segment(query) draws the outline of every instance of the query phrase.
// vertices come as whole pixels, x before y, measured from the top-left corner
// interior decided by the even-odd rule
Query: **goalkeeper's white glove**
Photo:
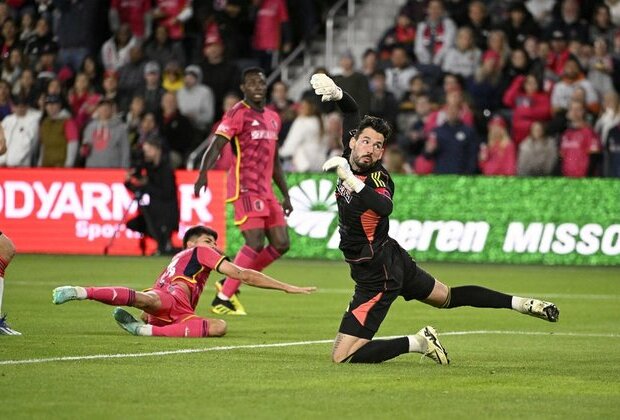
[[[341,88],[337,86],[335,82],[331,78],[325,74],[321,73],[317,73],[312,75],[310,83],[315,92],[315,94],[321,96],[321,102],[334,101],[338,101],[343,98],[343,93]]]
[[[323,164],[322,171],[329,171],[335,169],[339,178],[341,179],[344,186],[350,191],[354,191],[358,193],[363,189],[365,185],[363,181],[356,177],[353,173],[348,162],[345,158],[336,156],[329,159]]]

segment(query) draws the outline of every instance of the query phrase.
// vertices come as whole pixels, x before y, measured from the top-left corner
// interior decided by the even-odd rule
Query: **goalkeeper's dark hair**
[[[208,227],[200,225],[197,225],[192,227],[186,231],[183,237],[183,248],[186,249],[187,247],[187,243],[191,240],[193,240],[203,235],[207,235],[212,236],[217,241],[218,235],[216,231]]]
[[[387,121],[381,118],[368,115],[365,115],[360,122],[354,134],[352,134],[357,140],[359,137],[359,135],[364,129],[369,127],[376,131],[384,136],[384,145],[387,143],[393,131]]]
[[[241,79],[242,83],[245,83],[246,79],[247,76],[251,74],[262,74],[264,75],[265,73],[263,69],[259,67],[253,66],[254,67],[249,67],[244,69],[242,73],[242,77]]]

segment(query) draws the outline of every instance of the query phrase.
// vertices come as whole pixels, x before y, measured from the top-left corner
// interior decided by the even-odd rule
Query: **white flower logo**
[[[337,205],[334,193],[334,186],[332,182],[324,179],[318,180],[309,179],[303,181],[289,191],[289,194],[294,211],[289,216],[287,220],[289,226],[294,229],[297,234],[314,238],[326,238],[328,235],[328,230],[337,212]]]

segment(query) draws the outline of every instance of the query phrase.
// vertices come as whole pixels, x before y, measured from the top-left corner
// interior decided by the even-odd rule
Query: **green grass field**
[[[267,273],[291,283],[319,286],[320,292],[310,296],[298,296],[244,287],[241,299],[249,313],[247,317],[229,317],[229,336],[217,339],[177,339],[133,337],[121,330],[111,317],[112,307],[93,302],[70,302],[59,307],[51,304],[51,289],[62,284],[101,285],[123,285],[139,289],[149,287],[168,259],[156,258],[78,257],[18,255],[7,272],[4,307],[14,328],[25,334],[21,337],[0,336],[0,419],[65,418],[200,418],[277,419],[336,418],[618,418],[620,410],[620,268],[597,268],[424,264],[426,268],[449,285],[478,284],[516,294],[537,296],[555,302],[561,310],[560,323],[554,324],[506,310],[470,309],[438,310],[422,304],[397,300],[379,333],[380,337],[414,333],[427,323],[436,326],[453,363],[442,367],[413,353],[379,365],[335,365],[330,362],[331,343],[351,294],[352,286],[345,263],[285,260],[275,264]],[[197,312],[206,316],[213,292],[211,279]]]

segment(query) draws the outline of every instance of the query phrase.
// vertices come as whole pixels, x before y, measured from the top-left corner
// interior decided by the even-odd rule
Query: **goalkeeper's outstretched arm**
[[[327,74],[317,73],[312,76],[311,80],[311,84],[316,94],[321,97],[322,102],[331,101],[336,102],[343,115],[343,135],[342,139],[343,147],[343,156],[348,156],[350,153],[349,141],[352,136],[351,131],[357,128],[360,121],[359,108],[356,102],[348,92],[342,90]]]

